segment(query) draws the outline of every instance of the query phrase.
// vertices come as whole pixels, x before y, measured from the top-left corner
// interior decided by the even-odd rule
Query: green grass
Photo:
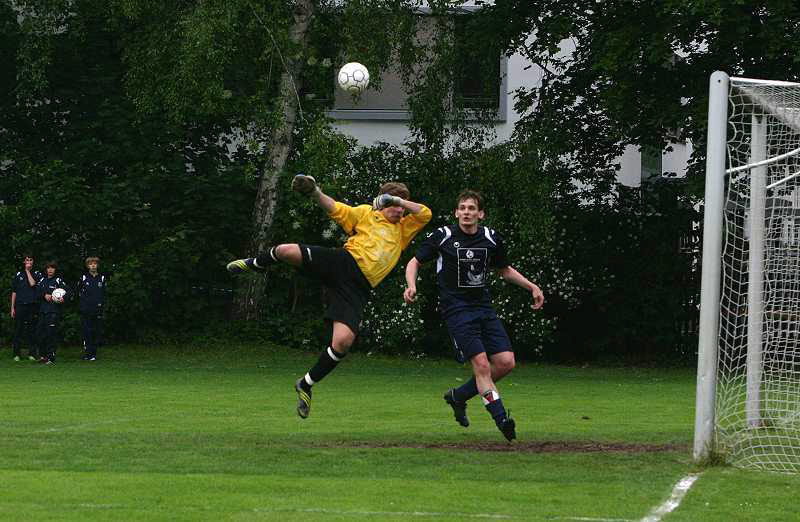
[[[293,382],[315,359],[317,354],[252,347],[188,347],[175,348],[123,346],[105,349],[96,363],[78,362],[76,349],[62,349],[58,364],[51,367],[0,359],[0,485],[0,520],[454,520],[491,517],[527,520],[596,518],[639,520],[668,497],[675,483],[693,469],[689,454],[693,423],[694,377],[690,370],[572,368],[522,365],[500,385],[501,395],[518,420],[519,439],[511,451],[478,401],[470,402],[470,428],[457,426],[440,394],[468,377],[467,369],[448,361],[384,359],[354,354],[316,389],[310,418],[304,421],[295,416]],[[706,472],[669,520],[708,520],[708,504],[718,513],[742,513],[736,503],[768,483],[769,520],[790,520],[795,514],[792,491],[800,485],[795,477],[748,473],[730,468],[714,468]],[[587,441],[624,446],[628,451],[584,451]],[[552,452],[537,449],[546,441],[560,442],[573,450]]]

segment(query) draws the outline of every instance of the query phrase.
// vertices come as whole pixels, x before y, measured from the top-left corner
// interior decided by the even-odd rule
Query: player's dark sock
[[[320,356],[317,362],[309,371],[303,380],[303,383],[308,384],[310,390],[310,386],[320,381],[332,371],[333,371],[340,361],[344,358],[346,354],[337,352],[330,347],[328,347]]]
[[[258,255],[255,259],[255,263],[257,267],[262,268],[278,263],[278,259],[276,253],[276,246],[274,246],[269,248],[265,254]]]
[[[497,424],[499,425],[506,419],[507,414],[499,394],[493,390],[489,390],[482,395],[482,400],[485,407]]]
[[[308,373],[298,381],[298,386],[307,393],[311,392],[311,388],[312,386],[308,381],[309,377]]]
[[[472,378],[465,383],[459,387],[453,390],[453,398],[457,401],[462,402],[466,402],[473,397],[479,394],[474,376]]]

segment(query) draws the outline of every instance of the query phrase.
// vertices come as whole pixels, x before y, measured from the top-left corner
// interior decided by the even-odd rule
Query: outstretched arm
[[[335,204],[335,200],[329,196],[325,194],[317,187],[315,192],[311,196],[321,208],[322,208],[329,214],[334,211]]]
[[[322,192],[313,177],[302,174],[297,174],[292,181],[292,189],[311,198],[329,214],[334,210],[335,200]]]
[[[404,301],[409,304],[416,300],[417,291],[416,286],[417,277],[420,263],[414,256],[406,265],[405,275],[407,286],[403,295]]]
[[[534,310],[542,308],[544,301],[544,295],[540,288],[535,284],[531,282],[511,266],[507,266],[498,270],[498,274],[506,281],[526,289],[531,292],[534,303],[532,306]]]

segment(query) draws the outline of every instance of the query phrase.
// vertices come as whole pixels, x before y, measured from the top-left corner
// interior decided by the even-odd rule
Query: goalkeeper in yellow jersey
[[[325,318],[332,322],[332,340],[313,367],[295,383],[295,390],[298,395],[297,413],[302,419],[309,416],[313,385],[329,374],[346,355],[358,332],[364,308],[370,297],[371,289],[377,286],[396,265],[402,252],[417,234],[432,218],[431,209],[409,200],[410,192],[404,183],[391,182],[383,184],[371,206],[366,204],[353,207],[336,201],[322,192],[312,177],[300,174],[293,179],[292,189],[313,198],[350,236],[343,248],[331,248],[301,244],[281,244],[271,247],[257,257],[232,261],[226,266],[230,273],[262,272],[271,265],[281,262],[300,267],[303,272],[321,281],[327,290],[328,302]]]

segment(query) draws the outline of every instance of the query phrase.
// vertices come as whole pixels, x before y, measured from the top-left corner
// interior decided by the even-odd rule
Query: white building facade
[[[408,115],[403,87],[398,74],[390,71],[382,76],[382,88],[380,92],[370,88],[355,102],[350,95],[337,89],[333,110],[327,114],[334,119],[338,130],[355,138],[360,145],[369,146],[381,141],[399,146],[409,138]],[[510,138],[521,115],[515,111],[515,91],[522,87],[529,89],[539,86],[542,80],[542,70],[519,53],[508,57],[498,57],[500,78],[497,114],[494,125],[495,140],[500,143]],[[640,150],[638,146],[628,145],[618,161],[621,167],[617,178],[622,184],[633,187],[641,186],[642,181],[659,175],[684,176],[692,150],[691,143],[673,143],[671,152],[656,153]],[[566,54],[572,51],[566,41],[562,47]],[[462,7],[469,11],[477,8],[467,3]]]

